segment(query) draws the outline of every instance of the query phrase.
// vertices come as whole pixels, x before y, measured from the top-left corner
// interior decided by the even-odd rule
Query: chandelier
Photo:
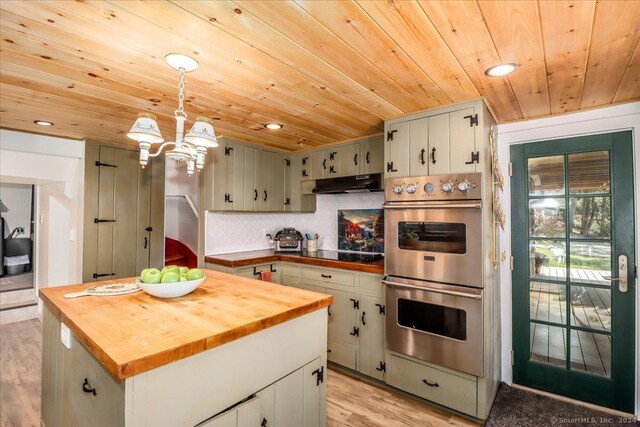
[[[184,108],[184,74],[198,69],[198,62],[191,57],[179,54],[167,54],[164,61],[179,73],[179,86],[178,108],[175,112],[176,128],[175,141],[165,142],[160,131],[154,115],[149,113],[141,113],[128,133],[128,137],[138,142],[140,150],[140,165],[144,168],[148,163],[150,157],[158,157],[166,147],[173,146],[173,148],[165,153],[167,158],[187,163],[187,175],[192,175],[195,169],[201,171],[204,167],[207,149],[219,146],[215,135],[212,121],[205,117],[198,117],[189,132],[184,136],[184,124],[187,118]],[[153,144],[161,144],[155,153],[149,153]]]

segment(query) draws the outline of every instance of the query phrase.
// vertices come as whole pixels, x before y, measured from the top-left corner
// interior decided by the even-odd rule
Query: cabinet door
[[[388,126],[385,138],[385,178],[402,177],[409,176],[409,122],[403,122]]]
[[[220,211],[227,209],[226,197],[227,191],[227,156],[225,153],[225,149],[228,143],[222,143],[219,149],[213,150],[212,156],[213,160],[211,165],[213,170],[213,178],[211,184],[211,191],[209,197],[209,209]]]
[[[311,179],[315,180],[324,178],[329,176],[328,167],[327,150],[317,150],[310,153],[311,157]]]
[[[423,118],[425,119],[412,120],[409,125],[409,170],[410,176],[418,176],[429,175],[429,164],[427,160],[428,156],[427,152],[428,148],[429,130],[429,118]]]
[[[283,184],[284,188],[284,211],[288,212],[292,211],[293,206],[292,197],[293,193],[292,192],[294,172],[295,168],[293,156],[289,155],[284,155],[284,180]],[[295,174],[296,179],[299,174]]]
[[[269,205],[271,211],[279,211],[281,212],[285,210],[285,198],[284,194],[285,190],[284,184],[285,178],[285,169],[284,154],[280,153],[271,153],[273,166],[272,178],[273,180],[272,189],[269,195]]]
[[[321,367],[321,360],[318,358],[303,367],[303,376],[304,380],[303,391],[303,422],[300,426],[309,427],[318,427],[323,424],[320,419],[321,413],[321,396],[320,389],[321,383],[318,383],[317,375]],[[326,377],[328,373],[326,369],[323,369],[324,380],[326,383]]]
[[[310,152],[305,152],[300,155],[300,172],[299,176],[301,181],[304,180],[310,180],[312,175],[312,158]]]
[[[334,297],[334,303],[329,307],[328,340],[328,347],[330,351],[328,354],[328,359],[334,362],[352,369],[356,369],[356,338],[359,333],[357,317],[358,311],[354,306],[354,301],[357,301],[357,295],[354,293],[331,289],[327,289],[323,292],[330,294]]]
[[[219,415],[196,426],[197,427],[238,427],[238,412],[235,408]]]
[[[256,393],[256,397],[260,398],[261,425],[268,427],[275,427],[275,384],[273,384],[268,387]]]
[[[361,172],[365,174],[380,173],[384,173],[384,142],[382,137],[367,140],[362,144],[362,158],[360,162],[362,167]]]
[[[260,398],[254,398],[241,404],[237,408],[237,427],[252,426],[259,426],[262,420],[261,415],[261,405]]]
[[[384,312],[382,308],[384,303],[382,298],[362,295],[360,297],[360,335],[358,365],[358,370],[364,374],[382,380],[383,376],[382,364],[385,363],[384,350],[383,330],[384,326]]]
[[[269,151],[260,150],[259,187],[259,193],[258,198],[260,206],[260,211],[268,211],[268,186],[269,168],[270,170],[269,161]]]
[[[362,162],[361,147],[361,143],[352,143],[340,147],[340,171],[342,176],[351,176],[360,174]]]
[[[258,192],[256,178],[258,162],[256,160],[259,151],[257,149],[250,147],[245,147],[244,178],[244,189],[243,193],[244,201],[244,211],[256,211],[259,204],[258,202]]]
[[[234,166],[228,167],[227,174],[228,178],[227,187],[229,195],[228,201],[229,209],[236,211],[240,211],[244,210],[244,188],[245,166],[245,146],[240,144],[234,143],[228,161]]]
[[[303,421],[304,417],[304,369],[299,369],[275,383],[275,421],[274,426],[279,427],[297,427],[305,425]]]
[[[428,157],[429,175],[435,175],[448,174],[450,171],[450,163],[449,159],[450,155],[449,120],[449,114],[443,114],[434,116],[428,118],[429,124],[429,134]],[[458,151],[457,147],[453,145],[453,151]]]
[[[472,155],[476,153],[475,134],[475,126],[471,125],[469,117],[475,116],[474,107],[450,113],[450,133],[449,144],[452,149],[450,155],[450,173],[463,173],[476,171],[476,162],[472,160]]]
[[[335,147],[327,149],[327,156],[328,160],[327,165],[327,171],[325,171],[325,178],[333,178],[341,176],[341,165],[340,161],[341,155],[341,151],[340,147]]]

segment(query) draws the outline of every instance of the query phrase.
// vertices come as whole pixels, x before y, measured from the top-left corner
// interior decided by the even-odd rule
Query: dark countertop
[[[205,262],[228,267],[235,268],[263,263],[280,261],[312,265],[325,267],[380,274],[384,274],[384,259],[380,256],[364,255],[328,250],[320,250],[315,253],[282,252],[276,253],[275,250],[257,250],[255,251],[249,251],[233,253],[212,255],[205,257]]]

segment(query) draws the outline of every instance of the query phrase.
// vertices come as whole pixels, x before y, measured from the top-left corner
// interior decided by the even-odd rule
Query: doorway
[[[585,401],[626,412],[634,412],[635,336],[635,248],[632,134],[628,131],[512,146],[511,161],[513,165],[512,190],[513,317],[514,383]]]

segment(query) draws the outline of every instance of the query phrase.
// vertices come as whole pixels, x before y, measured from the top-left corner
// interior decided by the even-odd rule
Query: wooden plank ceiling
[[[188,125],[200,114],[215,119],[217,134],[261,145],[288,150],[304,149],[381,133],[383,120],[434,107],[484,97],[499,123],[640,99],[640,1],[431,1],[425,0],[268,1],[11,1],[0,1],[0,127],[96,141],[127,143],[125,135],[139,111],[155,112],[166,139],[175,135],[173,115],[177,101],[177,74],[162,61],[167,52],[187,53],[199,60],[200,68],[186,77]],[[520,69],[509,77],[489,78],[483,73],[488,67],[504,62],[520,63]],[[268,131],[262,127],[267,122],[284,123],[282,131]],[[53,121],[55,125],[45,129],[32,123],[37,119]]]

